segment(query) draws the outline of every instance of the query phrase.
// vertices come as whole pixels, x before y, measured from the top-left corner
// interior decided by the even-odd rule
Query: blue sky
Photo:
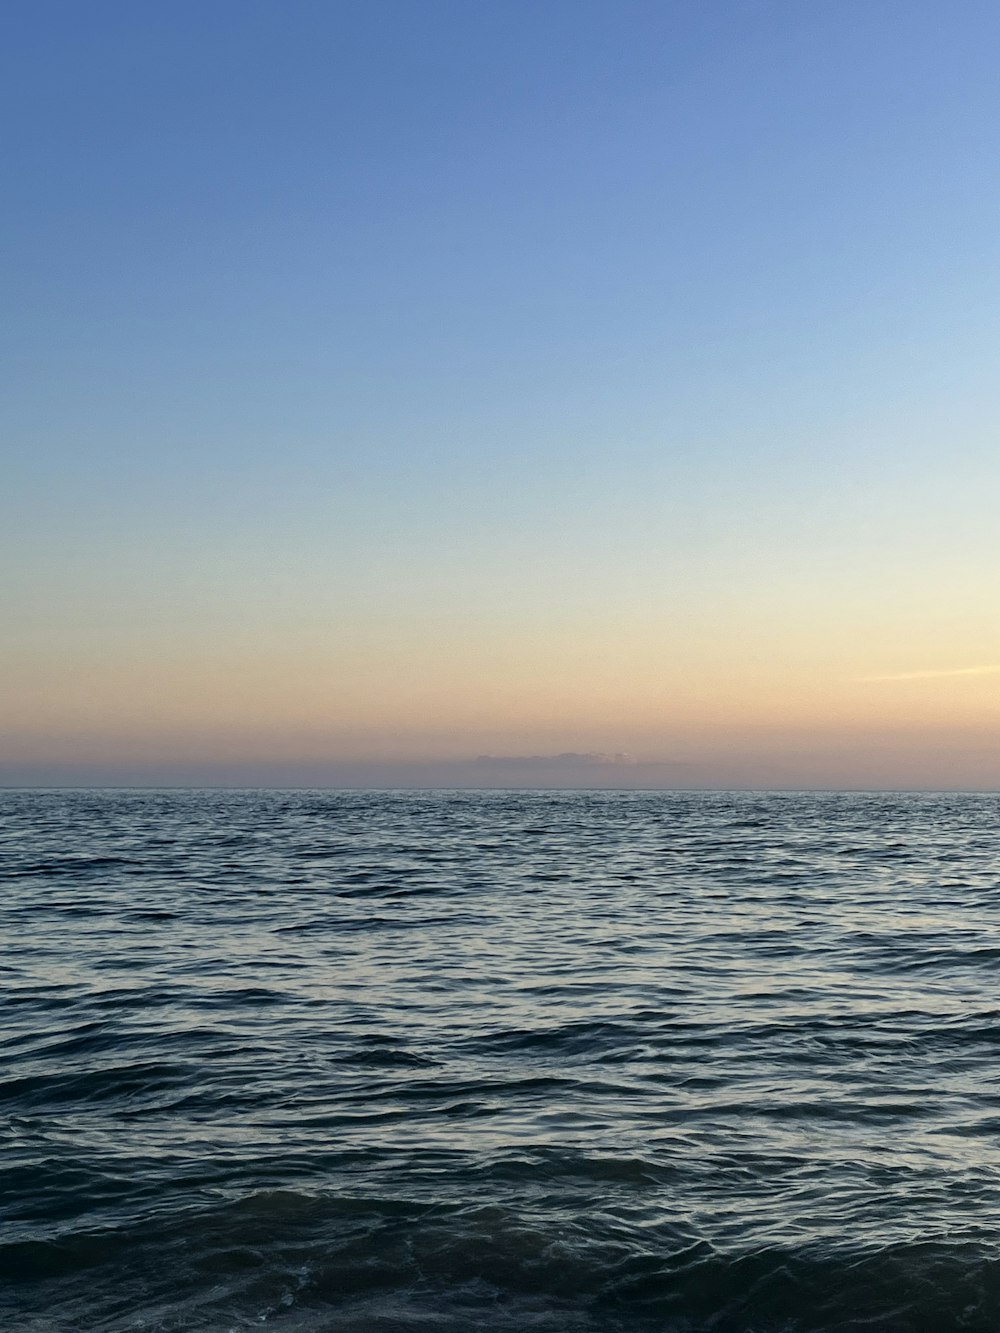
[[[0,509],[7,569],[6,776],[191,773],[223,753],[265,779],[269,766],[464,762],[472,755],[637,751],[642,763],[690,762],[725,786],[718,726],[742,741],[751,780],[795,780],[795,758],[838,731],[901,736],[895,784],[921,755],[1000,729],[990,674],[950,676],[952,693],[847,701],[837,691],[855,677],[988,668],[1000,662],[996,541],[1000,86],[995,73],[1000,11],[986,3],[449,3],[42,3],[8,6],[4,47],[3,278],[7,296],[2,423],[8,461]],[[219,708],[235,676],[248,680],[239,708]]]

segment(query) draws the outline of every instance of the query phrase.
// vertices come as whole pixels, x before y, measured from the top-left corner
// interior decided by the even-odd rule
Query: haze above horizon
[[[1000,457],[997,419],[1000,10],[990,3],[850,0],[651,3],[246,0],[160,6],[15,0],[6,20],[3,269],[11,315],[4,327],[0,785],[141,784],[1000,788]]]

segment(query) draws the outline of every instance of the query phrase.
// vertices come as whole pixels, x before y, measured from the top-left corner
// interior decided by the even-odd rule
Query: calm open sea
[[[902,1332],[1000,1329],[1000,796],[985,795],[8,791],[0,794],[3,1175],[0,1328],[31,1331],[273,1329],[278,1333],[465,1333],[474,1330],[598,1333]]]

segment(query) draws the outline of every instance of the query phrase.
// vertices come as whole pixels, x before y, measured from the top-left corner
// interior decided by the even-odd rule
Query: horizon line
[[[795,794],[835,795],[842,794],[900,795],[915,794],[944,795],[1000,795],[1000,787],[954,786],[884,786],[713,786],[691,787],[611,787],[532,785],[478,787],[430,786],[373,786],[350,784],[321,785],[215,784],[128,784],[116,783],[64,784],[0,784],[0,792],[68,792],[72,791],[185,792],[355,792],[377,794],[403,793],[410,794],[452,793],[463,794],[546,792],[558,793],[635,795],[668,794],[749,794],[772,795]]]

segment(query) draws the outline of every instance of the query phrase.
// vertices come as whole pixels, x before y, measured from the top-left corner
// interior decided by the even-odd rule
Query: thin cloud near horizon
[[[505,755],[479,754],[473,762],[500,765],[529,765],[533,764],[556,765],[572,764],[587,765],[631,765],[636,762],[631,755],[623,752],[612,753],[596,752],[562,752],[554,754]]]
[[[967,667],[910,671],[863,676],[856,678],[859,683],[886,683],[949,678],[982,676],[1000,673],[1000,664]]]

